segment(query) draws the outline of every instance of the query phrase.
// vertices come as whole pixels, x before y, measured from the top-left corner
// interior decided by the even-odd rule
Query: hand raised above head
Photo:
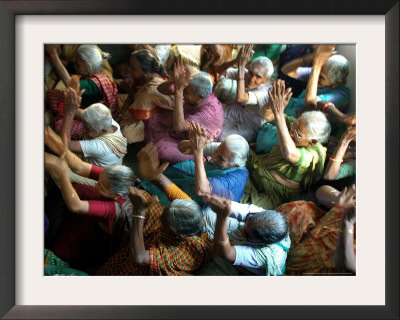
[[[345,187],[339,194],[336,202],[341,206],[347,208],[355,207],[356,205],[356,187],[357,186],[353,185],[350,187]]]
[[[350,141],[356,140],[356,126],[348,126],[347,130],[346,131],[342,136],[342,140],[348,142],[352,142]]]
[[[282,80],[277,79],[273,84],[272,87],[269,92],[269,97],[271,110],[276,114],[283,114],[286,107],[289,102],[290,98],[292,97],[292,93],[291,88],[289,88],[285,89],[285,82]]]
[[[167,162],[160,165],[160,163],[157,150],[153,143],[149,142],[145,147],[141,149],[137,155],[139,160],[139,171],[141,176],[151,181],[157,179],[165,170],[168,167],[169,163]]]
[[[144,216],[146,210],[151,203],[146,199],[141,190],[135,187],[131,186],[129,187],[128,188],[128,196],[132,205],[133,209],[133,214],[135,214],[139,213]]]
[[[322,65],[333,55],[337,53],[337,51],[335,51],[335,46],[333,45],[328,44],[324,44],[318,46],[315,52],[314,59],[314,64],[318,64]]]
[[[240,49],[238,57],[239,57],[239,62],[237,63],[241,66],[245,66],[250,60],[254,53],[253,49],[252,51],[254,45],[252,44],[246,44]]]
[[[192,149],[194,152],[203,149],[209,142],[213,140],[213,134],[208,137],[206,129],[199,124],[192,122],[190,122],[188,130],[189,140],[191,144]]]
[[[184,64],[181,56],[178,56],[175,62],[174,67],[174,81],[177,88],[178,89],[182,89],[186,87],[189,83],[191,74],[190,71]]]
[[[72,88],[68,87],[65,95],[64,102],[64,113],[73,114],[74,116],[76,112],[79,107],[80,107],[82,99],[82,95],[85,90],[84,89],[77,92]]]
[[[215,195],[205,194],[203,196],[204,201],[205,201],[211,208],[217,215],[223,218],[229,217],[231,213],[231,200],[223,198]]]

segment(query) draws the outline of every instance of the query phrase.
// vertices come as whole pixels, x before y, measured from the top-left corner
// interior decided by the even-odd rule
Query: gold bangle
[[[339,231],[343,233],[345,233],[354,234],[354,230],[350,228],[346,228],[348,229],[340,229]]]
[[[229,242],[229,237],[224,240],[216,240],[214,239],[216,243],[220,245],[223,246]]]
[[[144,216],[140,215],[133,215],[131,216],[135,218],[146,219]]]

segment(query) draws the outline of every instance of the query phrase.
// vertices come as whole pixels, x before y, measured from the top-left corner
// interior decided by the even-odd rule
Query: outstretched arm
[[[339,175],[340,168],[343,161],[343,158],[348,147],[351,141],[356,139],[356,127],[351,125],[347,130],[342,136],[337,147],[328,164],[325,169],[324,175],[324,179],[329,180],[336,180]]]
[[[188,122],[184,119],[183,100],[183,91],[185,87],[189,84],[190,71],[186,70],[186,71],[181,57],[178,57],[177,61],[176,61],[174,69],[175,91],[175,104],[173,120],[173,126],[174,130],[179,131],[188,131]]]
[[[231,212],[230,208],[231,204],[230,200],[220,197],[213,195],[206,194],[203,196],[205,202],[210,205],[211,209],[217,214],[214,236],[213,245],[214,243],[214,250],[215,254],[224,258],[233,263],[236,259],[236,251],[235,247],[231,245],[227,232],[227,228],[228,218],[230,216]]]
[[[295,79],[297,78],[298,70],[299,67],[306,66],[310,64],[313,60],[315,55],[315,51],[312,52],[304,56],[296,58],[290,61],[284,65],[281,69],[282,73],[283,73],[290,77]]]
[[[81,200],[72,185],[70,180],[68,176],[68,165],[65,159],[66,155],[66,151],[59,157],[55,156],[45,152],[45,169],[56,175],[59,181],[61,189],[62,196],[68,208],[72,212],[82,214],[87,214],[89,210],[89,205],[88,201]]]
[[[49,60],[50,62],[53,66],[57,74],[61,79],[65,85],[66,87],[68,84],[68,82],[70,78],[70,76],[67,70],[63,64],[59,56],[60,51],[61,53],[60,46],[58,45],[45,45],[45,50],[46,52],[49,56]]]
[[[92,167],[92,165],[88,163],[81,160],[78,156],[71,152],[68,148],[68,141],[66,136],[64,134],[63,140],[52,130],[50,126],[45,126],[45,133],[44,137],[45,143],[50,149],[58,155],[63,154],[66,147],[66,153],[65,157],[67,161],[68,165],[73,172],[81,176],[85,177],[89,177]]]
[[[332,55],[336,53],[333,45],[320,45],[316,50],[313,62],[313,69],[309,78],[306,90],[304,105],[308,108],[313,110],[317,109],[317,98],[318,82],[321,71],[324,64]]]
[[[292,95],[291,89],[289,88],[285,90],[285,85],[283,80],[278,80],[273,83],[272,91],[271,89],[270,94],[271,108],[274,115],[276,125],[278,134],[280,149],[283,156],[286,160],[292,163],[296,163],[300,158],[300,153],[290,135],[289,131],[287,127],[286,120],[284,114],[284,110],[288,103]]]
[[[237,93],[236,98],[237,102],[242,103],[246,103],[249,99],[249,94],[246,92],[245,87],[245,77],[246,65],[250,60],[255,51],[252,50],[253,46],[254,45],[245,45],[241,50],[238,55],[238,68],[237,89]]]

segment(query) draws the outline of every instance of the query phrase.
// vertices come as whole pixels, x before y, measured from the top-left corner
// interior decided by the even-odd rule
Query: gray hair
[[[224,141],[228,150],[232,153],[232,157],[229,162],[233,165],[237,165],[241,167],[245,166],[249,152],[249,145],[246,139],[241,136],[237,134],[232,134],[228,136],[227,136]]]
[[[106,177],[110,182],[110,191],[113,193],[119,193],[124,195],[127,194],[129,186],[134,186],[137,179],[133,171],[129,167],[122,165],[110,165],[106,167],[105,166],[104,170]]]
[[[208,73],[201,71],[191,76],[190,84],[193,86],[194,91],[197,96],[202,96],[203,98],[207,98],[211,93],[213,88],[213,84],[210,77]]]
[[[204,230],[204,226],[203,217],[202,213],[201,208],[196,202],[192,200],[182,199],[177,199],[172,201],[168,211],[167,220],[171,229],[175,235],[180,235],[185,237],[194,235],[198,234]]]
[[[91,105],[82,111],[82,116],[83,120],[89,124],[92,128],[98,132],[104,129],[109,129],[112,125],[112,116],[110,110],[104,105],[100,103],[96,103]]]
[[[82,45],[77,49],[77,53],[80,57],[85,63],[88,69],[90,75],[91,74],[101,73],[103,69],[103,55],[100,49],[95,45]]]
[[[309,133],[308,138],[311,140],[316,140],[323,144],[327,142],[331,131],[331,126],[327,118],[323,112],[319,111],[309,111],[303,113],[300,118],[306,122]]]
[[[261,212],[253,213],[248,214],[246,218],[246,223],[248,230],[251,235],[252,239],[252,243],[260,245],[264,244],[265,245],[277,243],[284,239],[287,235],[289,231],[288,223],[284,215],[278,211],[272,210],[266,210]]]
[[[257,66],[261,66],[266,72],[265,78],[270,78],[274,70],[273,64],[272,63],[270,59],[264,56],[260,56],[260,57],[255,58],[252,62],[250,66],[250,70],[252,71],[256,71],[260,72],[259,67]]]
[[[346,79],[349,73],[349,62],[344,56],[336,54],[329,58],[327,62],[323,65],[327,68],[327,75],[331,83],[337,83],[343,85],[346,83]]]

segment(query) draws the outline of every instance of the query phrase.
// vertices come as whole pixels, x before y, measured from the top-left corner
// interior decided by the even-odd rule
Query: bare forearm
[[[144,219],[136,217],[132,217],[132,224],[130,242],[130,251],[128,259],[134,263],[146,265],[150,264],[150,258],[149,251],[145,249],[143,231]],[[144,212],[138,211],[134,211],[134,215],[140,216],[144,216]]]
[[[312,54],[308,54],[308,55],[294,59],[284,65],[281,69],[283,73],[292,78],[297,78],[297,69],[300,67],[305,66],[312,62],[313,55]]]
[[[74,114],[68,113],[66,113],[64,117],[63,122],[61,129],[60,135],[62,136],[65,134],[67,137],[69,144],[71,141],[71,133],[70,133],[72,125],[74,118]]]
[[[197,195],[201,196],[205,194],[211,194],[211,188],[206,173],[203,160],[203,149],[199,150],[194,153],[195,171],[195,190]]]
[[[342,122],[346,115],[344,114],[338,109],[336,107],[333,103],[329,103],[328,101],[318,101],[317,104],[317,109],[333,117]]]
[[[314,64],[306,89],[304,104],[307,108],[314,110],[317,108],[317,97],[318,81],[319,77],[322,67],[322,65],[318,64]]]
[[[245,103],[248,101],[249,97],[248,93],[245,90],[245,67],[243,66],[239,66],[238,72],[237,85],[237,94],[236,98],[237,102],[241,103]]]
[[[337,148],[332,156],[333,161],[331,160],[329,161],[324,174],[324,179],[329,180],[335,180],[339,175],[339,170],[342,163],[343,158],[350,142],[351,141],[344,141],[341,139]]]
[[[217,73],[222,74],[229,68],[236,64],[237,62],[237,60],[235,59],[233,60],[232,60],[228,62],[226,62],[217,68],[216,71]]]
[[[69,210],[75,213],[85,214],[88,213],[88,202],[86,201],[81,201],[78,195],[72,185],[67,172],[64,172],[60,177],[60,184],[62,196]]]
[[[268,122],[270,122],[274,121],[275,118],[273,113],[268,103],[268,102],[260,109],[260,113],[259,111],[261,117]]]
[[[176,88],[175,93],[175,107],[174,111],[173,124],[174,130],[179,131],[186,131],[188,130],[188,126],[186,120],[184,119],[183,102],[183,89],[181,88]]]
[[[233,263],[236,258],[236,252],[235,247],[231,246],[227,232],[227,217],[223,218],[217,217],[214,236],[214,250],[217,255],[222,257]]]
[[[333,208],[337,203],[337,198],[340,192],[334,188],[330,186],[326,185],[319,187],[316,192],[316,197],[319,202],[323,205],[328,208]]]
[[[286,160],[292,163],[294,163],[298,161],[300,157],[300,153],[292,139],[290,135],[287,127],[285,118],[283,114],[274,114],[278,135],[281,153]]]
[[[338,236],[338,240],[336,248],[335,257],[335,265],[338,270],[343,271],[349,271],[356,274],[356,257],[354,251],[354,238],[353,234],[354,230],[354,226],[348,222],[342,222],[340,230]]]
[[[58,54],[55,53],[50,55],[50,61],[53,66],[54,67],[57,74],[61,79],[66,86],[68,85],[68,80],[70,79],[70,75],[61,61],[58,55]]]
[[[92,165],[88,163],[83,161],[75,154],[69,150],[68,150],[66,155],[66,159],[71,170],[75,173],[81,176],[85,177],[89,177],[91,171]]]

